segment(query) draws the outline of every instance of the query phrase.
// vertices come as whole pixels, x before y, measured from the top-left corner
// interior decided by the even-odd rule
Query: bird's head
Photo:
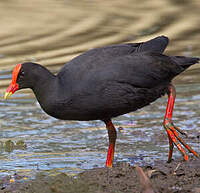
[[[5,93],[4,98],[5,99],[9,98],[12,94],[14,94],[17,90],[25,88],[32,88],[33,82],[36,82],[37,80],[34,76],[35,73],[39,74],[37,73],[40,73],[35,71],[39,68],[39,65],[35,63],[27,62],[28,63],[18,64],[16,65],[13,70],[12,75],[12,80],[10,84]]]

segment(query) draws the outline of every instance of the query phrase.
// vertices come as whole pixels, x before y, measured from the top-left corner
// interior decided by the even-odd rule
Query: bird
[[[180,134],[187,134],[178,127],[172,122],[172,116],[176,93],[175,87],[172,83],[172,79],[184,71],[190,66],[199,62],[199,58],[195,57],[173,56],[164,55],[163,53],[167,46],[169,41],[168,37],[162,35],[149,40],[145,42],[117,44],[91,49],[77,56],[65,64],[57,74],[53,74],[46,68],[38,63],[26,62],[16,65],[12,72],[12,80],[3,97],[7,99],[18,90],[29,88],[33,91],[42,109],[49,115],[58,119],[65,120],[76,120],[83,121],[100,120],[104,122],[106,126],[108,134],[108,148],[106,162],[106,167],[112,167],[113,163],[117,133],[115,127],[112,122],[112,118],[135,111],[150,104],[167,93],[168,101],[163,123],[164,128],[167,133],[169,141],[169,146],[168,163],[172,160],[174,144],[182,154],[185,160],[189,159],[184,147],[195,156],[199,158],[199,154],[190,147],[180,136]]]

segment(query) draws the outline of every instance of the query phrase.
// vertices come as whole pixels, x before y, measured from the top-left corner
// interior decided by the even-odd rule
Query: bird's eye
[[[25,74],[24,71],[21,71],[19,74],[17,81],[19,81],[19,82],[23,80],[24,74]]]
[[[25,73],[24,73],[23,69],[20,73],[20,77],[23,77]]]

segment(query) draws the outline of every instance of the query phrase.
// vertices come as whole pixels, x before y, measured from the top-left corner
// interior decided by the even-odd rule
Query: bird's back
[[[69,62],[65,64],[58,74],[59,77],[63,76],[63,79],[64,78],[66,74],[70,69],[74,69],[74,71],[78,70],[80,73],[84,73],[84,71],[91,70],[89,69],[94,68],[100,65],[103,66],[103,65],[107,65],[115,59],[119,57],[122,57],[128,55],[134,55],[135,53],[142,52],[147,52],[163,53],[168,44],[168,38],[164,36],[160,36],[146,42],[134,43],[124,44],[114,45],[98,48],[92,49],[76,57]]]

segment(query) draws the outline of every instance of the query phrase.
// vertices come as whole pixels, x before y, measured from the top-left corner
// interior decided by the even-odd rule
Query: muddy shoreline
[[[41,172],[38,173],[33,180],[28,179],[24,176],[18,176],[17,174],[13,177],[7,176],[0,180],[0,193],[6,193],[10,192],[17,193],[78,193],[134,193],[145,192],[146,183],[144,178],[136,171],[136,167],[132,166],[124,162],[116,164],[113,168],[96,168],[88,170],[73,177],[69,176],[66,174],[62,173],[55,176],[48,176]],[[170,163],[166,163],[162,161],[158,161],[153,165],[147,165],[142,167],[143,170],[150,184],[150,190],[146,190],[146,193],[154,192],[165,193],[186,193],[191,192],[200,193],[200,159],[190,158],[189,162],[184,161],[180,159],[174,160]]]

